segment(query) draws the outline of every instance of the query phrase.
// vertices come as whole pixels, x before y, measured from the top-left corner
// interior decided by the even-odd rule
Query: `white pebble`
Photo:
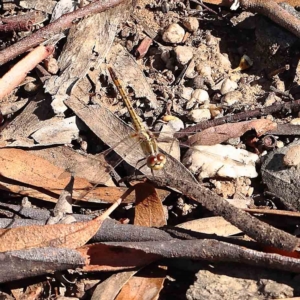
[[[232,91],[236,90],[238,86],[236,82],[232,81],[228,78],[224,80],[222,84],[221,89],[220,91],[222,95],[224,95]]]
[[[184,25],[186,29],[192,32],[194,32],[198,30],[199,26],[199,22],[197,18],[193,17],[189,17],[187,18],[183,21],[183,25]]]
[[[186,64],[191,60],[193,56],[193,52],[191,48],[186,46],[178,46],[175,48],[175,52],[177,60],[181,65],[185,65]]]
[[[223,95],[222,102],[228,106],[231,106],[236,103],[240,101],[242,97],[242,93],[238,91],[231,91],[233,92],[228,92],[224,97]]]
[[[293,118],[295,119],[291,120],[290,124],[295,125],[300,125],[300,118]]]
[[[196,69],[199,75],[202,75],[204,77],[211,77],[212,71],[210,66],[204,63],[199,63],[198,65],[197,63]]]
[[[222,69],[226,70],[230,70],[231,68],[231,63],[228,58],[228,57],[220,53],[217,53],[215,57],[216,61],[216,64],[222,68]]]
[[[190,87],[184,87],[182,90],[180,95],[181,97],[182,98],[186,100],[190,100],[192,96],[192,94],[194,90]]]
[[[209,102],[209,96],[208,92],[202,89],[195,89],[195,90],[192,95],[192,99],[196,100],[199,104],[203,104],[205,102]]]
[[[278,140],[276,143],[276,147],[279,148],[283,148],[284,147],[284,143],[282,141]]]
[[[196,123],[206,120],[211,118],[211,114],[209,109],[193,109],[188,115],[189,119]]]
[[[178,43],[182,42],[183,38],[185,34],[185,30],[180,26],[177,24],[174,23],[170,25],[167,28],[164,32],[162,38],[164,42],[171,43]]]

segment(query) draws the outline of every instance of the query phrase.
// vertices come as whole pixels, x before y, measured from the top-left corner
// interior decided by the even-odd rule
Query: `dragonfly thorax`
[[[166,158],[164,154],[160,153],[159,153],[155,155],[149,155],[147,158],[147,166],[153,170],[159,170],[163,168],[166,162]]]

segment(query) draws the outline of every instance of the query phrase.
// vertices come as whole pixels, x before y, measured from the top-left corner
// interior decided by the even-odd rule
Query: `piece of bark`
[[[119,44],[112,47],[107,57],[108,62],[112,65],[117,74],[120,78],[124,84],[124,88],[129,87],[134,91],[135,98],[146,98],[152,108],[155,109],[158,107],[158,103],[156,97],[146,79],[135,59],[131,56],[129,52]]]
[[[57,76],[52,76],[44,85],[46,91],[52,95],[53,99],[52,105],[53,109],[56,114],[61,114],[67,109],[63,102],[67,98],[71,91],[81,78],[85,76],[91,67],[98,68],[99,64],[104,60],[112,44],[114,38],[117,31],[118,25],[123,20],[130,14],[131,1],[127,0],[116,7],[95,15],[83,19],[75,26],[70,29],[66,43],[62,52],[58,60],[59,69],[63,71]]]

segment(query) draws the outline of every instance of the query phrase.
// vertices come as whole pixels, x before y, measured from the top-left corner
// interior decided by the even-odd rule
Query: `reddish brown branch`
[[[52,37],[56,34],[60,33],[69,28],[73,25],[75,21],[87,16],[104,11],[110,8],[118,5],[125,0],[111,0],[105,1],[97,0],[99,1],[93,2],[86,6],[64,15],[52,23],[42,28],[36,32],[13,45],[1,51],[0,52],[0,65],[1,65],[13,59],[31,48],[36,46]]]
[[[22,21],[20,22],[11,23],[5,24],[0,24],[0,32],[4,32],[19,31],[30,31],[32,27],[32,22],[30,21]]]
[[[267,0],[240,0],[240,4],[242,8],[253,11],[253,12],[257,12],[269,18],[273,21],[294,34],[298,37],[300,37],[300,20],[289,13],[275,2],[276,1],[271,0],[265,1]]]
[[[299,110],[300,106],[300,99],[294,101],[280,104],[276,104],[266,107],[239,113],[212,120],[206,121],[201,122],[195,125],[181,130],[175,134],[175,138],[181,138],[186,136],[192,133],[198,132],[208,128],[220,125],[227,123],[231,123],[240,121],[245,120],[251,118],[257,117],[270,114],[284,110]]]

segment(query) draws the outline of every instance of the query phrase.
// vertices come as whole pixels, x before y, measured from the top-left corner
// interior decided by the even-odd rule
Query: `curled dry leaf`
[[[237,149],[230,145],[225,145],[203,146],[197,145],[188,150],[183,159],[183,164],[186,165],[191,172],[195,173],[199,172],[199,179],[218,176],[228,178],[237,178],[243,176],[254,178],[258,175],[255,168],[255,163],[258,159],[257,155],[242,149]]]
[[[276,123],[266,119],[258,119],[260,120],[255,120],[236,123],[228,123],[221,125],[209,128],[197,133],[189,138],[189,145],[213,145],[221,143],[226,141],[231,138],[241,137],[245,132],[251,130],[255,130],[258,137],[270,131],[274,130],[278,127]]]

